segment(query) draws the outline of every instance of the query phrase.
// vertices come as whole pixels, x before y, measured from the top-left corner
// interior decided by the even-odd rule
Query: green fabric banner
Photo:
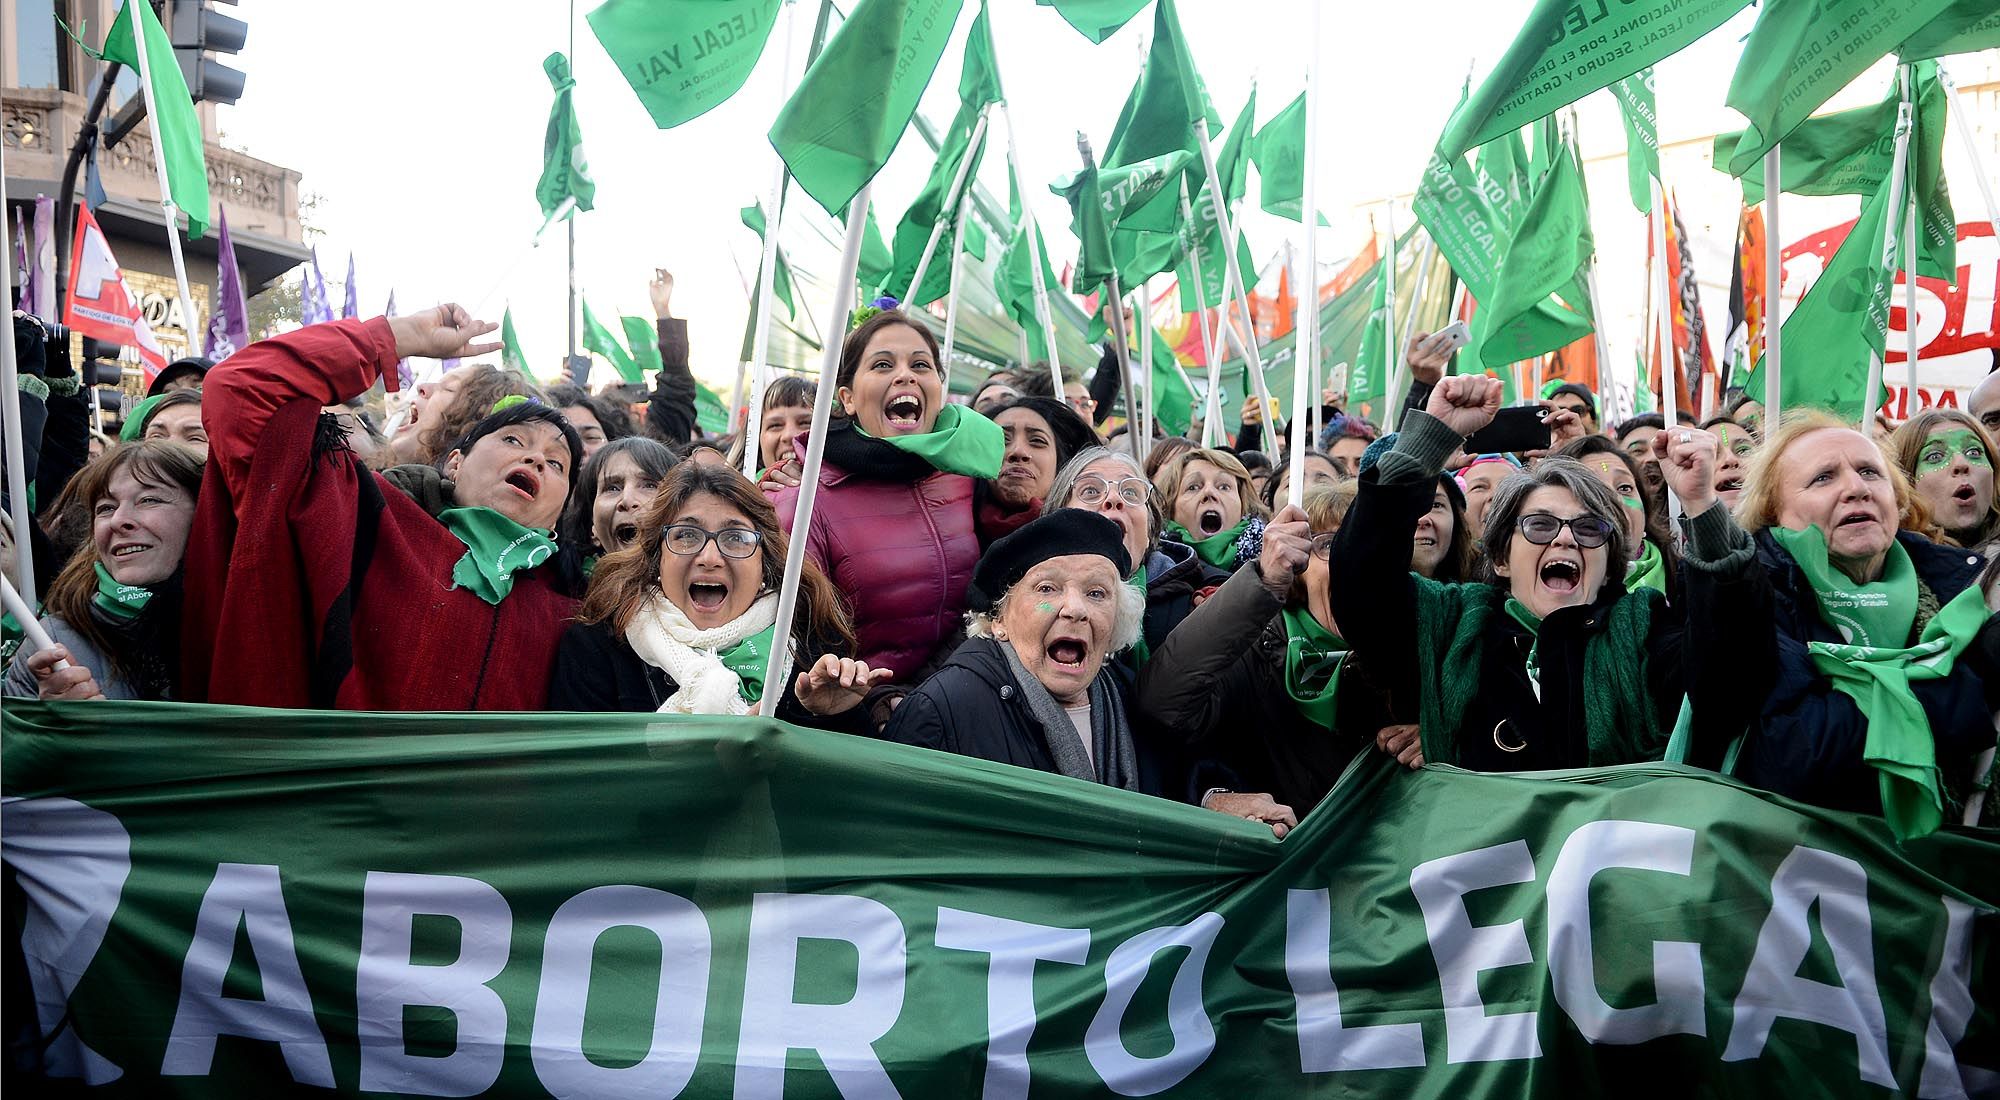
[[[611,364],[624,382],[642,382],[643,378],[639,365],[619,339],[591,311],[586,298],[583,303],[583,323],[582,344],[586,351],[596,354]]]
[[[663,368],[663,360],[658,346],[657,327],[655,320],[643,317],[623,315],[619,320],[632,360],[639,369],[642,377],[646,371],[656,372]]]
[[[1141,11],[1150,0],[1035,0],[1037,6],[1053,7],[1064,20],[1094,43],[1101,43]]]
[[[1897,51],[1901,60],[1907,62],[2000,47],[2000,10],[1989,0],[1955,0],[1944,12],[1902,42]]]
[[[1558,146],[1549,172],[1536,183],[1533,198],[1513,229],[1499,264],[1493,292],[1483,313],[1490,314],[1486,340],[1479,346],[1479,363],[1496,368],[1564,347],[1594,331],[1583,280],[1594,246],[1579,169],[1568,146]],[[1567,310],[1553,306],[1551,296],[1561,299]]]
[[[679,126],[721,104],[741,88],[760,58],[781,5],[779,0],[608,0],[586,13],[587,23],[659,128]]]
[[[1651,210],[1651,181],[1660,178],[1654,73],[1650,67],[1613,83],[1610,87],[1619,104],[1627,141],[1628,186],[1632,202],[1639,212],[1646,213]]]
[[[1259,206],[1268,213],[1302,221],[1302,205],[1306,124],[1306,103],[1303,91],[1259,130],[1252,142],[1251,155],[1260,175]]]
[[[198,239],[205,235],[211,222],[211,199],[206,168],[204,131],[171,40],[150,5],[124,0],[104,39],[100,56],[106,61],[122,63],[132,68],[135,79],[139,72],[140,36],[143,40],[151,89],[149,128],[160,143],[168,194],[179,212],[188,218],[188,239]],[[137,7],[139,27],[135,33],[133,12]]]
[[[1251,145],[1255,134],[1256,90],[1253,85],[1239,114],[1227,131],[1217,150],[1217,174],[1225,183],[1224,192],[1229,202],[1234,203],[1242,198],[1247,188],[1247,170],[1253,156]]]
[[[2000,837],[1957,828],[1898,847],[1880,820],[1816,810],[1673,764],[1508,776],[1401,767],[1371,752],[1283,842],[1260,824],[1063,777],[753,719],[665,719],[656,715],[298,713],[164,704],[8,705],[4,817],[9,919],[27,965],[10,971],[16,1028],[38,1027],[47,1042],[16,1047],[101,1096],[266,1096],[312,1086],[352,1093],[593,1097],[1409,1096],[1439,1097],[1749,1096],[1951,1095],[2000,1058],[1992,948],[2000,886]]]

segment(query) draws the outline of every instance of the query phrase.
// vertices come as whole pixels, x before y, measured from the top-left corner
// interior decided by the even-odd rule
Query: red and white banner
[[[167,359],[143,314],[139,299],[127,284],[101,230],[87,205],[79,205],[68,290],[65,323],[78,333],[108,342],[134,348],[142,359],[145,384],[150,387],[154,377],[167,365]]]

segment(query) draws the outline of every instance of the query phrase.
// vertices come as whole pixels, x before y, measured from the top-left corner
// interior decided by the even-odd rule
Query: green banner
[[[1897,847],[1881,820],[1816,810],[1673,764],[1512,776],[1402,768],[1371,752],[1285,841],[1258,824],[1053,775],[759,720],[627,715],[306,713],[134,703],[8,706],[4,817],[9,919],[26,961],[9,993],[16,1029],[40,1026],[45,1066],[106,1096],[265,1096],[309,1086],[384,1094],[590,1097],[1491,1096],[1945,1096],[2000,1058],[1992,945],[2000,888],[2000,837],[1960,828]]]
[[[586,21],[659,128],[672,128],[701,115],[734,95],[747,79],[763,52],[779,7],[779,0],[609,0],[587,13]]]

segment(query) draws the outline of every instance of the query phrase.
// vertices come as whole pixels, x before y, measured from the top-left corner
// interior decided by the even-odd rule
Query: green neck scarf
[[[1642,587],[1665,593],[1666,577],[1664,557],[1658,546],[1649,540],[1644,540],[1639,557],[1628,564],[1626,583],[1628,591]]]
[[[1508,593],[1488,583],[1444,584],[1413,576],[1416,587],[1420,718],[1426,762],[1457,764],[1461,737],[1488,737],[1488,729],[1464,730],[1469,703],[1480,694],[1487,629],[1496,613],[1505,613]],[[1607,609],[1608,621],[1585,641],[1582,683],[1577,686],[1584,702],[1588,765],[1592,767],[1661,759],[1671,730],[1662,728],[1647,682],[1647,641],[1655,606],[1664,597],[1649,588],[1629,591]],[[1539,637],[1539,625],[1530,614],[1522,622]]]
[[[996,478],[1000,472],[1005,452],[1005,433],[994,421],[965,406],[948,404],[941,410],[930,433],[879,437],[881,441],[922,459],[939,471],[988,480]],[[861,428],[857,420],[855,430],[865,437],[875,438]]]
[[[1202,560],[1214,567],[1233,570],[1236,565],[1236,542],[1249,527],[1251,520],[1247,515],[1234,526],[1207,538],[1200,538],[1176,521],[1169,521],[1166,528],[1167,534],[1191,546]]]
[[[1144,622],[1132,646],[1135,667],[1143,667],[1150,658],[1150,648],[1144,633]],[[1133,575],[1127,579],[1126,583],[1135,587],[1143,596],[1148,590],[1149,578],[1146,566],[1142,563]]]
[[[1857,583],[1830,563],[1824,533],[1816,525],[1799,532],[1773,527],[1768,531],[1801,569],[1814,592],[1822,620],[1839,631],[1845,643],[1853,646],[1900,648],[1909,640],[1918,602],[1917,578],[1913,562],[1900,542],[1892,542],[1885,561],[1881,580],[1864,584]]]
[[[1344,641],[1320,624],[1307,608],[1287,608],[1282,614],[1287,638],[1285,668],[1285,689],[1302,716],[1314,725],[1331,729],[1335,720],[1338,673],[1348,651]]]
[[[1906,549],[1899,543],[1892,547],[1882,582],[1857,587],[1837,571],[1833,609],[1819,579],[1826,572],[1824,540],[1816,527],[1803,532],[1770,530],[1812,581],[1824,619],[1852,640],[1849,621],[1868,637],[1896,639],[1888,644],[1808,642],[1815,668],[1854,702],[1868,722],[1863,759],[1877,771],[1885,820],[1899,840],[1923,836],[1935,831],[1943,821],[1943,784],[1928,716],[1912,691],[1911,684],[1946,677],[1989,616],[1978,585],[1968,587],[1931,617],[1914,645],[1898,645],[1907,637],[1917,601],[1917,579]],[[1859,597],[1868,597],[1861,609],[1853,606]],[[1895,592],[1876,591],[1894,585]]]
[[[732,647],[717,653],[717,660],[739,677],[739,693],[746,703],[756,703],[761,699],[770,653],[775,637],[775,623],[761,632],[750,636]]]
[[[92,597],[92,605],[116,621],[128,622],[138,617],[155,593],[148,587],[121,584],[111,576],[102,563],[92,564],[97,577],[97,591]]]
[[[1533,639],[1526,657],[1525,668],[1532,688],[1539,702],[1541,695],[1541,687],[1539,673],[1539,631],[1542,620],[1517,599],[1510,596],[1505,600],[1504,609],[1507,615],[1526,629]]]
[[[531,569],[551,558],[557,545],[549,532],[525,527],[491,508],[469,507],[444,510],[437,518],[449,532],[467,546],[468,552],[453,565],[452,588],[466,588],[488,604],[497,605],[512,591],[516,572]]]

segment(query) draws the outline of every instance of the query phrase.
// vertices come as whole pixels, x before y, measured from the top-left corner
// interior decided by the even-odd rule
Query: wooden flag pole
[[[1905,199],[1909,138],[1912,120],[1913,100],[1909,83],[1904,82],[1895,133],[1895,147],[1886,206],[1884,210],[1883,241],[1879,248],[1878,261],[1882,269],[1893,271],[1898,259],[1898,233],[1897,216]],[[1880,405],[1877,395],[1883,379],[1884,353],[1872,352],[1859,417],[1859,431],[1872,437],[1871,426]]]
[[[1781,145],[1774,144],[1764,160],[1764,183],[1766,200],[1765,279],[1765,307],[1763,321],[1765,356],[1764,424],[1766,433],[1775,431],[1780,423],[1782,412],[1781,362],[1782,252],[1779,219],[1781,184]]]
[[[1255,334],[1253,320],[1237,259],[1235,231],[1224,198],[1226,194],[1221,181],[1206,118],[1201,116],[1193,123],[1212,195],[1216,202],[1217,225],[1223,240],[1225,282],[1225,301],[1233,300],[1240,309],[1240,317],[1234,324],[1225,315],[1224,326],[1239,324],[1244,330],[1238,334],[1239,345],[1245,352],[1256,394],[1264,406],[1264,419],[1272,420],[1271,398]],[[1266,426],[1274,442],[1277,426],[1274,421]]]
[[[161,118],[150,78],[150,64],[144,22],[136,13],[131,23],[140,74],[140,81],[148,115],[155,123],[152,145],[155,171],[160,193],[160,203],[167,233],[184,329],[188,336],[190,354],[195,350],[195,334],[205,329],[193,310],[180,236],[178,221],[179,212],[170,193],[163,141],[158,131],[157,121]],[[19,537],[26,539],[24,530]]]
[[[37,592],[33,558],[23,435],[18,368],[15,344],[10,328],[6,339],[0,341],[0,428],[5,434],[4,446],[9,512],[13,524],[17,574],[28,601],[34,600]],[[0,256],[12,256],[12,228],[5,217],[0,217]],[[34,623],[34,616],[17,611],[14,617],[25,627]],[[135,34],[143,35],[135,18]]]
[[[756,327],[748,373],[748,406],[744,406],[742,376],[732,399],[731,417],[744,408],[744,475],[755,480],[761,460],[761,432],[751,430],[762,423],[764,396],[768,383],[770,344],[777,259],[788,166],[773,150],[773,162],[764,213],[765,222],[755,310]],[[780,72],[781,98],[790,94],[784,83],[791,71],[797,1],[786,0]],[[837,315],[835,332],[843,331],[844,313]],[[840,341],[831,339],[825,343],[837,347]]]
[[[1303,281],[1305,285],[1296,300],[1291,431],[1288,446],[1289,477],[1287,499],[1289,506],[1302,507],[1309,423],[1308,408],[1317,409],[1320,402],[1310,390],[1319,366],[1317,311],[1317,208],[1316,203],[1319,94],[1321,82],[1317,77],[1321,35],[1321,3],[1317,0],[1305,0],[1310,11],[1305,74],[1305,134],[1302,172],[1301,219],[1304,232]],[[1233,256],[1233,241],[1225,238],[1225,248]]]
[[[980,110],[963,156],[948,190],[941,203],[925,246],[921,254],[907,291],[899,301],[907,307],[918,293],[946,226],[954,223],[946,216],[950,211],[963,211],[959,199],[966,185],[970,169],[986,135],[990,104]]]
[[[845,239],[838,275],[833,284],[833,298],[808,443],[780,590],[773,644],[768,659],[759,713],[766,718],[774,718],[792,668],[791,642],[803,566],[813,518],[843,340],[831,337],[834,333],[845,334],[847,317],[854,304],[859,259],[867,221],[871,184],[864,184],[849,205]]]

